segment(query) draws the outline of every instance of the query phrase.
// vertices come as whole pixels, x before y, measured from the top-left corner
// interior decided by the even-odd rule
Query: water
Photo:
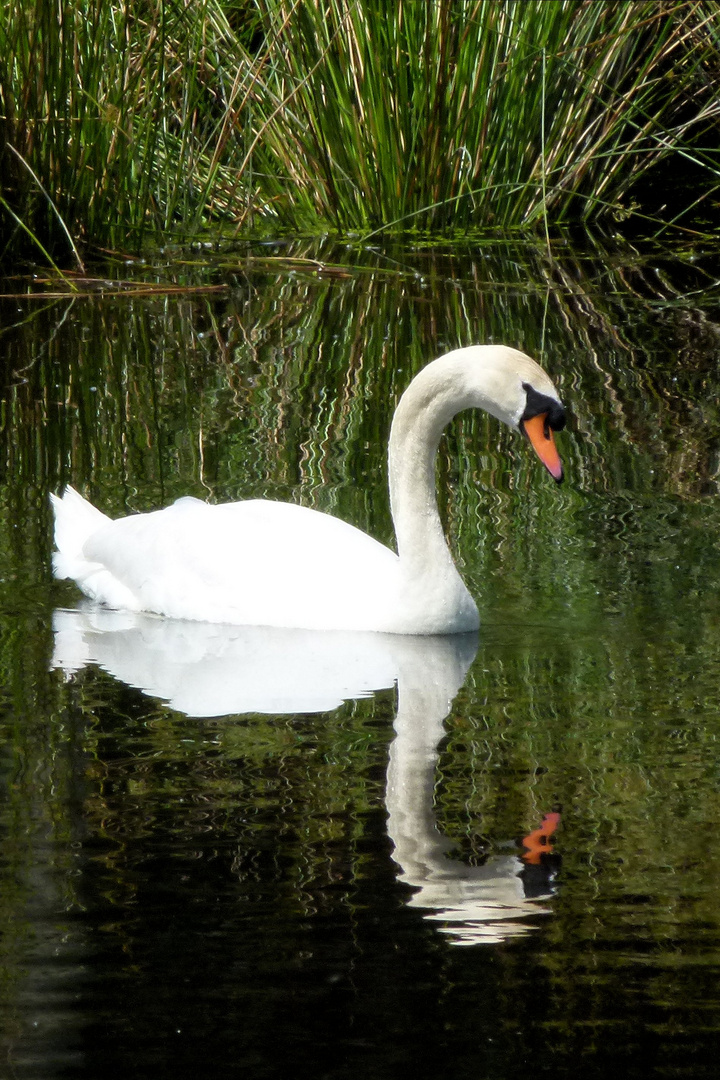
[[[716,263],[710,254],[569,253],[555,261],[517,249],[364,252],[317,250],[309,246],[103,270],[135,284],[121,295],[1,300],[4,382],[0,511],[1,746],[0,779],[0,1075],[26,1078],[146,1076],[389,1078],[409,1072],[499,1079],[526,1076],[714,1077],[720,1025],[719,691],[720,675],[719,325]],[[219,500],[260,495],[297,500],[343,516],[390,543],[392,535],[384,484],[385,441],[395,399],[421,364],[453,345],[492,340],[520,344],[550,370],[572,415],[559,440],[568,479],[555,488],[521,439],[484,417],[464,415],[448,430],[439,465],[441,510],[462,572],[481,605],[481,634],[453,642],[229,631],[82,611],[73,585],[51,581],[48,493],[71,481],[111,514],[150,509],[187,493]],[[561,820],[535,860],[530,835],[554,812]],[[152,293],[153,282],[170,280],[187,291]]]

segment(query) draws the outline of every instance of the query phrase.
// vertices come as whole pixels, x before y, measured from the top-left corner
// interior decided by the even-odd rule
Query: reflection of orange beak
[[[547,413],[543,413],[530,419],[521,421],[521,425],[539,458],[553,477],[559,483],[563,481],[563,467],[555,443],[553,433],[547,424]]]
[[[545,814],[539,828],[533,831],[523,838],[522,842],[526,850],[522,857],[528,863],[536,865],[540,863],[543,855],[547,855],[553,851],[551,838],[560,822],[560,814],[556,812]]]

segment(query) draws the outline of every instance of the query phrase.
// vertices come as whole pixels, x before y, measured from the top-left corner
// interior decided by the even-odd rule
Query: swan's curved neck
[[[498,415],[498,407],[491,392],[486,396],[478,392],[477,373],[471,388],[467,379],[467,358],[458,353],[449,354],[429,365],[413,380],[399,402],[392,425],[389,444],[389,480],[391,505],[403,578],[438,608],[463,610],[455,627],[471,628],[477,624],[477,609],[457,571],[447,544],[437,508],[435,462],[442,432],[454,415],[468,406],[478,406]]]
[[[456,569],[443,532],[437,507],[435,464],[442,431],[456,414],[467,407],[481,408],[513,428],[517,428],[525,402],[523,378],[548,379],[532,360],[521,353],[503,347],[487,346],[456,350],[431,363],[417,375],[403,395],[396,410],[389,441],[389,487],[404,593],[417,597],[415,625],[424,625],[426,633],[456,632],[478,627],[477,608]]]
[[[452,565],[452,558],[446,542],[437,507],[435,468],[437,453],[442,432],[459,408],[444,395],[439,396],[416,379],[402,396],[394,416],[390,435],[388,457],[390,500],[396,535],[398,554],[407,571],[417,574],[429,569]]]

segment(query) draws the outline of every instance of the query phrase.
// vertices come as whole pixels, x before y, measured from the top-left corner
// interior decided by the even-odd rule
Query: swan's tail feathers
[[[77,578],[78,563],[86,563],[83,554],[83,547],[88,538],[101,527],[109,522],[109,518],[98,510],[71,487],[67,486],[61,498],[51,493],[51,501],[55,516],[55,542],[57,550],[53,555],[53,567],[55,576],[59,578]]]

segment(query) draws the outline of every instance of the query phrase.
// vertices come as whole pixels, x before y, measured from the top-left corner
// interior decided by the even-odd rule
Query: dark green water
[[[1,747],[0,790],[0,1075],[27,1078],[295,1076],[344,1080],[445,1074],[456,1078],[716,1076],[720,1040],[720,408],[720,300],[717,259],[698,251],[644,259],[635,253],[546,256],[499,247],[483,250],[364,252],[263,249],[255,255],[102,270],[130,281],[226,286],[218,292],[0,300],[3,385],[0,506]],[[559,440],[568,480],[557,489],[519,438],[486,417],[464,415],[448,430],[439,461],[439,502],[458,562],[482,610],[480,636],[451,643],[218,631],[80,612],[74,586],[51,581],[49,493],[70,481],[111,514],[151,509],[186,493],[217,500],[262,495],[296,500],[337,514],[391,543],[383,459],[394,401],[418,368],[450,347],[484,340],[519,345],[549,369],[572,415]],[[559,808],[561,819],[544,858],[533,863],[521,841]],[[286,260],[299,254],[322,257],[322,264]]]

